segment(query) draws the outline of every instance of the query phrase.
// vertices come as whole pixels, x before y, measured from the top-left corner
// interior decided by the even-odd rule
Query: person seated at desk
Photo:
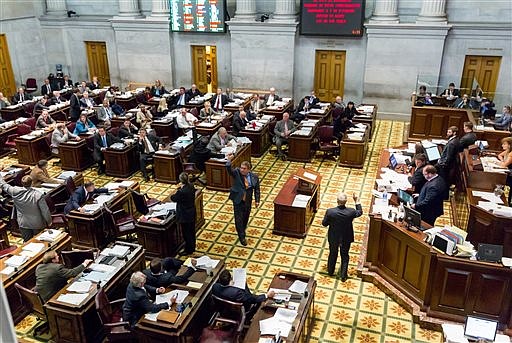
[[[220,127],[216,133],[212,135],[212,136],[207,147],[209,149],[214,153],[220,153],[221,149],[229,145],[231,140],[236,140],[236,137],[230,135],[224,127]]]
[[[85,210],[83,207],[88,200],[92,199],[94,194],[105,194],[110,191],[106,188],[95,188],[93,181],[89,181],[78,187],[71,196],[66,205],[63,212],[67,215],[73,210],[77,210],[83,213]]]
[[[245,111],[242,109],[239,113],[239,115],[234,117],[232,131],[234,136],[242,136],[240,132],[245,129],[249,122],[247,119],[247,115]]]
[[[318,108],[318,105],[317,105],[320,101],[320,99],[316,97],[315,91],[313,90],[312,90],[309,97],[309,108]]]
[[[31,171],[30,176],[32,179],[32,187],[40,187],[43,183],[58,184],[62,183],[59,179],[51,178],[49,174],[47,169],[48,161],[43,159],[38,161],[36,165]]]
[[[96,129],[96,127],[92,122],[87,116],[85,113],[81,113],[79,119],[76,124],[75,129],[73,133],[75,135],[85,134],[89,132],[94,132]]]
[[[141,128],[139,131],[138,149],[139,153],[139,161],[140,169],[146,182],[150,180],[147,172],[146,167],[156,151],[161,147],[162,142],[161,138],[154,135],[148,135],[145,128]]]
[[[443,91],[439,96],[441,96],[448,99],[449,100],[459,97],[460,97],[460,92],[459,90],[455,88],[455,84],[453,83],[454,82],[450,83],[448,88]]]
[[[335,101],[333,105],[333,106],[335,109],[338,108],[342,110],[342,111],[344,110],[346,106],[341,96],[336,96]]]
[[[151,128],[151,125],[153,117],[152,113],[148,109],[147,110],[145,105],[141,104],[140,106],[139,104],[139,110],[136,115],[136,122],[139,124],[140,128],[147,128],[145,129]]]
[[[298,123],[305,119],[306,118],[306,114],[311,108],[310,102],[310,98],[309,96],[305,96],[299,103],[294,113],[291,118],[294,121]]]
[[[481,102],[483,98],[483,92],[480,86],[478,85],[476,85],[475,89],[471,91],[471,98],[478,102]]]
[[[83,263],[74,268],[70,269],[61,264],[59,254],[54,250],[47,252],[43,255],[42,264],[38,265],[36,269],[36,290],[39,294],[43,302],[45,303],[63,288],[67,285],[68,279],[76,276],[83,271],[93,261],[89,259],[84,260]]]
[[[67,102],[66,101],[66,99],[62,98],[61,95],[60,91],[55,91],[53,92],[53,96],[50,100],[50,105],[56,105]]]
[[[345,133],[348,129],[355,126],[352,121],[342,114],[341,114],[336,117],[336,118],[333,123],[333,136],[337,137],[338,141],[342,140]]]
[[[503,114],[499,118],[494,121],[485,121],[489,124],[494,125],[495,130],[504,130],[509,131],[511,127],[512,121],[511,107],[509,105],[505,105],[502,110]]]
[[[260,115],[260,112],[265,108],[263,100],[260,99],[259,94],[255,93],[256,94],[253,94],[250,104],[250,111],[253,117],[255,117],[255,118]]]
[[[245,290],[234,286],[233,285],[231,273],[225,269],[220,274],[217,282],[212,287],[212,294],[218,297],[229,301],[241,303],[243,304],[248,317],[252,317],[261,303],[265,301],[268,298],[272,298],[276,295],[274,291],[270,290],[265,294],[257,295],[253,295],[246,284]]]
[[[38,112],[39,113],[44,110],[49,110],[49,105],[50,105],[48,97],[46,95],[42,97],[40,101],[36,103],[33,109],[33,114],[31,115],[36,116]]]
[[[105,99],[107,99],[111,104],[114,101],[115,97],[115,91],[113,87],[112,86],[108,88],[105,94],[104,100]]]
[[[161,84],[160,80],[155,80],[155,84],[151,87],[150,91],[152,96],[156,97],[160,97],[169,92],[165,89],[165,87]]]
[[[275,101],[279,101],[280,99],[280,98],[276,93],[276,91],[274,87],[272,87],[269,89],[269,93],[265,95],[264,100],[264,104],[266,107],[271,106],[274,102]]]
[[[165,310],[170,308],[175,300],[173,297],[169,303],[167,302],[156,304],[150,298],[155,298],[157,294],[165,293],[165,288],[163,287],[156,288],[146,284],[146,277],[142,272],[138,271],[133,273],[126,291],[126,299],[123,305],[123,320],[129,322],[131,328],[133,329],[140,318],[147,313],[155,313],[161,310]]]
[[[132,138],[135,136],[134,135],[138,134],[138,130],[136,126],[128,119],[124,120],[123,125],[119,127],[118,137],[122,139],[125,138]]]
[[[463,129],[465,133],[460,139],[459,142],[459,151],[461,152],[468,148],[471,145],[475,144],[477,137],[475,133],[473,131],[473,123],[471,122],[464,122],[464,127]]]
[[[184,129],[185,133],[189,129],[193,127],[198,121],[198,120],[192,113],[188,112],[186,108],[182,107],[181,109],[180,107],[180,114],[176,117],[176,121],[178,128]]]
[[[417,210],[421,215],[421,219],[430,225],[434,226],[437,218],[444,214],[443,205],[443,201],[447,195],[448,188],[443,178],[438,175],[435,167],[431,165],[428,165],[423,168],[423,174],[426,180],[426,181],[417,199],[416,203],[411,205],[412,208]]]
[[[153,97],[152,93],[151,92],[151,88],[148,86],[146,86],[142,94],[142,100],[141,104],[147,105],[149,100]]]
[[[0,92],[0,109],[2,109],[6,107],[11,105],[7,98],[3,95],[4,94]]]
[[[201,96],[203,95],[197,88],[196,84],[192,84],[190,89],[187,92],[189,99],[193,99],[194,98],[197,96]]]
[[[417,95],[418,96],[422,97],[426,96],[427,92],[426,86],[425,85],[421,85],[419,88]]]
[[[71,88],[73,87],[73,83],[71,79],[70,80],[68,75],[64,75],[62,83],[62,88]]]
[[[190,100],[190,98],[188,94],[186,92],[185,87],[180,87],[179,92],[176,96],[173,108],[181,108],[185,106]]]
[[[212,102],[214,110],[218,112],[222,112],[224,110],[224,106],[228,104],[229,100],[226,94],[223,94],[222,89],[223,88],[217,88],[216,93],[212,98],[211,102]]]
[[[17,93],[14,95],[13,100],[14,103],[21,103],[28,100],[32,100],[32,96],[29,94],[25,93],[25,89],[23,87],[19,87]]]
[[[166,98],[162,97],[163,98],[160,98],[158,106],[156,112],[155,116],[160,117],[162,117],[166,115],[169,111]]]
[[[464,94],[456,106],[456,108],[463,109],[472,109],[471,101],[470,100],[468,95],[466,94]]]
[[[82,94],[85,92],[89,92],[91,90],[87,85],[86,81],[82,81],[80,85],[77,88],[79,93]]]
[[[507,168],[512,172],[512,137],[506,137],[501,140],[503,150],[498,156],[499,161],[498,166],[503,168]],[[508,205],[512,207],[512,177],[510,173],[508,173],[506,179],[506,185],[509,186],[508,201]]]
[[[97,113],[98,113],[98,119],[101,125],[107,128],[111,128],[111,121],[114,115],[114,114],[110,106],[109,101],[108,99],[104,99],[102,105],[99,109]]]
[[[289,112],[284,112],[282,120],[277,122],[274,129],[274,133],[275,143],[277,147],[277,153],[278,153],[277,157],[283,160],[286,160],[286,156],[282,150],[282,145],[288,143],[288,139],[291,134],[297,129],[294,122],[289,119]]]
[[[125,111],[123,107],[118,104],[117,105],[117,100],[114,99],[114,101],[111,105],[112,111],[113,111],[115,115],[119,116],[123,116],[125,113]]]
[[[100,89],[101,87],[100,82],[98,80],[97,76],[93,76],[91,81],[88,85],[89,89],[91,90]]]
[[[97,172],[99,176],[105,173],[105,169],[104,156],[103,152],[113,144],[116,143],[123,142],[117,137],[116,137],[110,133],[107,133],[105,128],[100,126],[98,130],[93,139],[94,141],[94,148],[93,157],[94,161],[98,164],[98,170]]]
[[[200,119],[203,120],[211,119],[211,117],[218,114],[211,106],[211,105],[210,101],[205,101],[204,104],[204,108],[201,109],[199,115]]]
[[[207,136],[203,136],[195,143],[192,152],[188,158],[188,162],[194,163],[197,169],[203,172],[203,176],[206,170],[205,162],[212,158],[224,158],[224,154],[215,154],[208,148],[209,140]]]
[[[426,181],[425,177],[423,175],[423,170],[427,163],[426,156],[421,153],[414,156],[414,161],[415,169],[413,173],[409,173],[408,181],[412,186],[413,193],[419,194],[421,191]]]
[[[451,185],[452,177],[451,171],[454,170],[455,165],[456,161],[456,157],[460,149],[459,146],[459,140],[457,136],[458,131],[458,127],[454,126],[450,126],[447,131],[447,136],[448,142],[444,147],[439,158],[435,167],[440,175],[448,185]]]
[[[36,129],[39,129],[52,128],[55,126],[56,122],[49,114],[48,110],[43,110],[41,114],[38,118],[36,124]]]
[[[51,143],[52,154],[57,154],[59,153],[58,148],[61,143],[64,143],[72,139],[78,140],[81,139],[77,136],[68,131],[67,126],[63,123],[57,123],[56,126],[55,130],[52,132]]]
[[[44,81],[44,83],[41,87],[41,95],[46,96],[51,96],[54,90],[58,90],[53,86],[51,85],[49,80],[47,77]]]
[[[344,111],[342,115],[343,116],[347,117],[350,121],[351,120],[353,119],[355,115],[362,115],[362,113],[358,112],[355,106],[354,102],[350,101],[347,104],[347,106]]]
[[[183,262],[175,258],[167,257],[162,259],[157,257],[152,259],[150,263],[150,268],[143,270],[142,272],[146,277],[146,284],[153,287],[167,287],[173,284],[182,284],[188,281],[189,277],[196,271],[195,267],[197,263],[196,259],[191,259],[192,267],[188,267],[185,273],[181,275],[177,275]]]
[[[95,105],[95,103],[90,97],[89,99],[89,94],[87,91],[82,94],[82,98],[80,100],[80,104],[81,110],[89,109],[93,109]]]

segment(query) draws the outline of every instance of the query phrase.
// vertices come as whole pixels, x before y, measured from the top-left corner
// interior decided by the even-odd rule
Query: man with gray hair
[[[362,208],[357,195],[353,192],[353,199],[356,204],[356,208],[346,208],[347,196],[344,192],[339,192],[337,199],[338,206],[327,210],[322,223],[323,226],[329,226],[328,232],[329,252],[327,268],[329,276],[333,276],[334,274],[339,249],[341,257],[341,266],[339,274],[343,283],[348,279],[349,252],[351,243],[354,241],[353,220],[363,214]]]
[[[155,304],[150,298],[154,299],[157,294],[165,293],[165,288],[161,287],[157,288],[152,286],[146,285],[146,277],[144,273],[137,271],[132,274],[130,280],[126,293],[126,299],[123,308],[123,319],[129,322],[131,327],[133,328],[139,319],[145,314],[158,312],[163,309],[168,309],[176,299],[172,298],[170,302]]]
[[[220,127],[217,132],[213,134],[207,147],[209,149],[214,153],[219,153],[224,147],[228,146],[228,143],[233,139],[237,140],[235,139],[237,138],[227,133],[227,131],[224,127]]]

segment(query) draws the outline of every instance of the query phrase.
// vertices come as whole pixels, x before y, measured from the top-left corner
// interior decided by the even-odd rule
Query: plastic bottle
[[[382,198],[385,200],[388,200],[388,194],[386,189],[385,188],[382,194]]]

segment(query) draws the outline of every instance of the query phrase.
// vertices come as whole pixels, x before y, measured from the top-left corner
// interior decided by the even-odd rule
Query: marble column
[[[296,4],[295,0],[276,0],[275,10],[274,12],[273,19],[276,20],[282,20],[295,21],[296,17]]]
[[[124,17],[137,17],[141,16],[141,14],[138,0],[120,0],[118,1],[119,7],[119,11],[118,15]]]
[[[423,0],[421,10],[416,22],[422,22],[433,23],[431,22],[447,23],[446,8],[446,0]]]
[[[399,23],[398,8],[398,0],[375,0],[375,7],[372,16],[370,20],[371,22],[386,23]]]
[[[238,20],[255,20],[256,12],[256,1],[254,0],[237,0],[236,3],[236,9],[235,16],[234,18]]]
[[[167,0],[152,0],[152,9],[151,16],[154,17],[169,17],[170,13],[169,5],[169,1]]]
[[[47,13],[48,15],[59,16],[63,16],[67,15],[66,1],[64,0],[46,0],[46,5]]]

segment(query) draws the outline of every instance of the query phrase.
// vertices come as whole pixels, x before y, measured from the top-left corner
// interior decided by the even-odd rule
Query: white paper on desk
[[[472,195],[497,204],[503,204],[503,202],[500,197],[498,197],[492,192],[488,192],[472,190]]]
[[[41,250],[45,248],[45,244],[43,243],[36,243],[32,242],[23,247],[22,250],[30,251],[36,253],[40,252]]]
[[[58,187],[62,184],[56,183],[42,183],[41,186],[45,188],[49,188],[53,189]]]
[[[92,213],[96,211],[102,207],[104,205],[96,204],[85,204],[83,207],[84,211],[90,213]]]
[[[237,140],[238,143],[247,144],[251,143],[252,142],[249,138],[245,137],[238,137]]]
[[[16,268],[19,267],[25,263],[28,259],[29,258],[25,256],[15,255],[4,261],[7,266],[16,267]]]
[[[79,305],[88,297],[88,293],[70,293],[66,294],[61,294],[58,298],[57,300],[61,302],[68,303],[74,305]]]
[[[1,271],[0,270],[0,274],[8,275],[12,274],[15,270],[15,268],[13,267],[8,266],[5,268]]]
[[[366,125],[365,127],[363,123],[363,127],[356,126],[349,129],[349,131],[363,133],[366,131]]]
[[[280,321],[274,317],[269,318],[264,320],[260,320],[259,324],[260,326],[260,334],[263,335],[274,335],[274,336],[278,334],[283,337],[287,337],[291,329],[291,324],[286,323]]]
[[[107,280],[108,276],[108,274],[103,272],[95,271],[91,271],[91,272],[83,276],[82,279],[85,280],[92,281],[98,283]]]
[[[145,319],[156,322],[157,320],[157,319],[159,312],[154,312],[156,313],[146,313],[144,317]]]
[[[116,267],[111,265],[105,264],[93,263],[88,267],[94,271],[105,273],[109,274],[110,273],[117,269],[116,268]]]
[[[189,292],[185,290],[173,290],[173,291],[162,294],[157,294],[156,296],[155,303],[157,304],[166,302],[169,303],[171,299],[175,296],[176,296],[176,303],[183,303],[185,299],[189,294]]]
[[[347,133],[347,137],[350,141],[351,140],[359,141],[363,139],[363,133],[359,133],[355,132],[357,133]]]
[[[95,201],[97,204],[102,205],[107,202],[111,200],[115,195],[116,194],[112,194],[106,195],[105,194],[98,196],[95,200]]]
[[[432,139],[432,143],[439,145],[445,145],[449,142],[447,140],[441,139]]]
[[[307,286],[307,283],[299,280],[295,280],[294,282],[289,288],[290,291],[295,293],[304,294],[306,290]]]
[[[467,338],[464,337],[464,329],[463,325],[457,324],[442,324],[443,333],[446,340],[446,342],[459,343],[466,343],[468,342]]]
[[[317,175],[316,175],[312,173],[310,173],[306,171],[304,171],[303,175],[305,178],[313,180],[313,181],[317,179]]]
[[[269,121],[275,118],[275,116],[271,115],[264,115],[260,118],[263,120],[265,120]]]
[[[496,215],[497,215],[510,218],[511,216],[512,218],[512,208],[505,206],[497,206],[495,210],[494,208],[493,214]]]
[[[37,252],[29,251],[31,250],[22,250],[19,254],[19,255],[24,256],[30,258],[31,258],[37,255]]]
[[[421,143],[423,147],[423,148],[436,147],[437,145],[432,142],[428,140],[422,140]]]
[[[211,267],[212,269],[216,267],[220,261],[220,260],[215,259],[211,259],[210,257],[205,255],[200,257],[196,259],[197,264],[196,267],[199,268]],[[190,259],[187,259],[184,264],[187,266],[191,267],[192,266],[191,261]]]
[[[123,245],[117,244],[111,249],[110,254],[111,255],[119,257],[124,257],[128,252],[130,248],[130,247]]]
[[[152,207],[152,210],[158,211],[161,210],[176,210],[176,208],[177,204],[173,202],[164,202],[166,203],[161,203],[156,205]]]
[[[225,147],[221,149],[220,153],[227,155],[228,154],[234,154],[236,152],[236,148],[232,147]]]
[[[90,281],[74,281],[67,289],[67,291],[71,292],[82,293],[88,293],[91,288],[92,284],[92,282]]]
[[[274,292],[274,296],[273,299],[276,300],[280,300],[289,301],[292,295],[290,291],[286,289],[269,288],[269,291],[273,291]]]
[[[35,238],[41,241],[53,242],[62,232],[59,230],[51,230],[51,234],[49,230],[45,230],[37,237]]]
[[[307,205],[308,203],[311,198],[311,196],[301,194],[297,194],[294,199],[293,204],[292,202],[292,207],[298,207],[303,208],[307,207]]]
[[[61,179],[67,179],[69,177],[74,177],[77,173],[74,171],[65,171],[63,172],[56,178]]]
[[[285,308],[278,308],[274,314],[274,318],[278,319],[279,321],[291,324],[295,319],[296,318],[298,313],[297,310],[293,310]]]
[[[401,154],[395,153],[393,155],[395,158],[397,162],[397,164],[406,164],[406,160],[410,160],[411,158],[409,156]],[[402,175],[404,175],[403,173]]]
[[[233,271],[233,286],[238,288],[241,289],[245,289],[247,276],[245,268],[234,268]]]

